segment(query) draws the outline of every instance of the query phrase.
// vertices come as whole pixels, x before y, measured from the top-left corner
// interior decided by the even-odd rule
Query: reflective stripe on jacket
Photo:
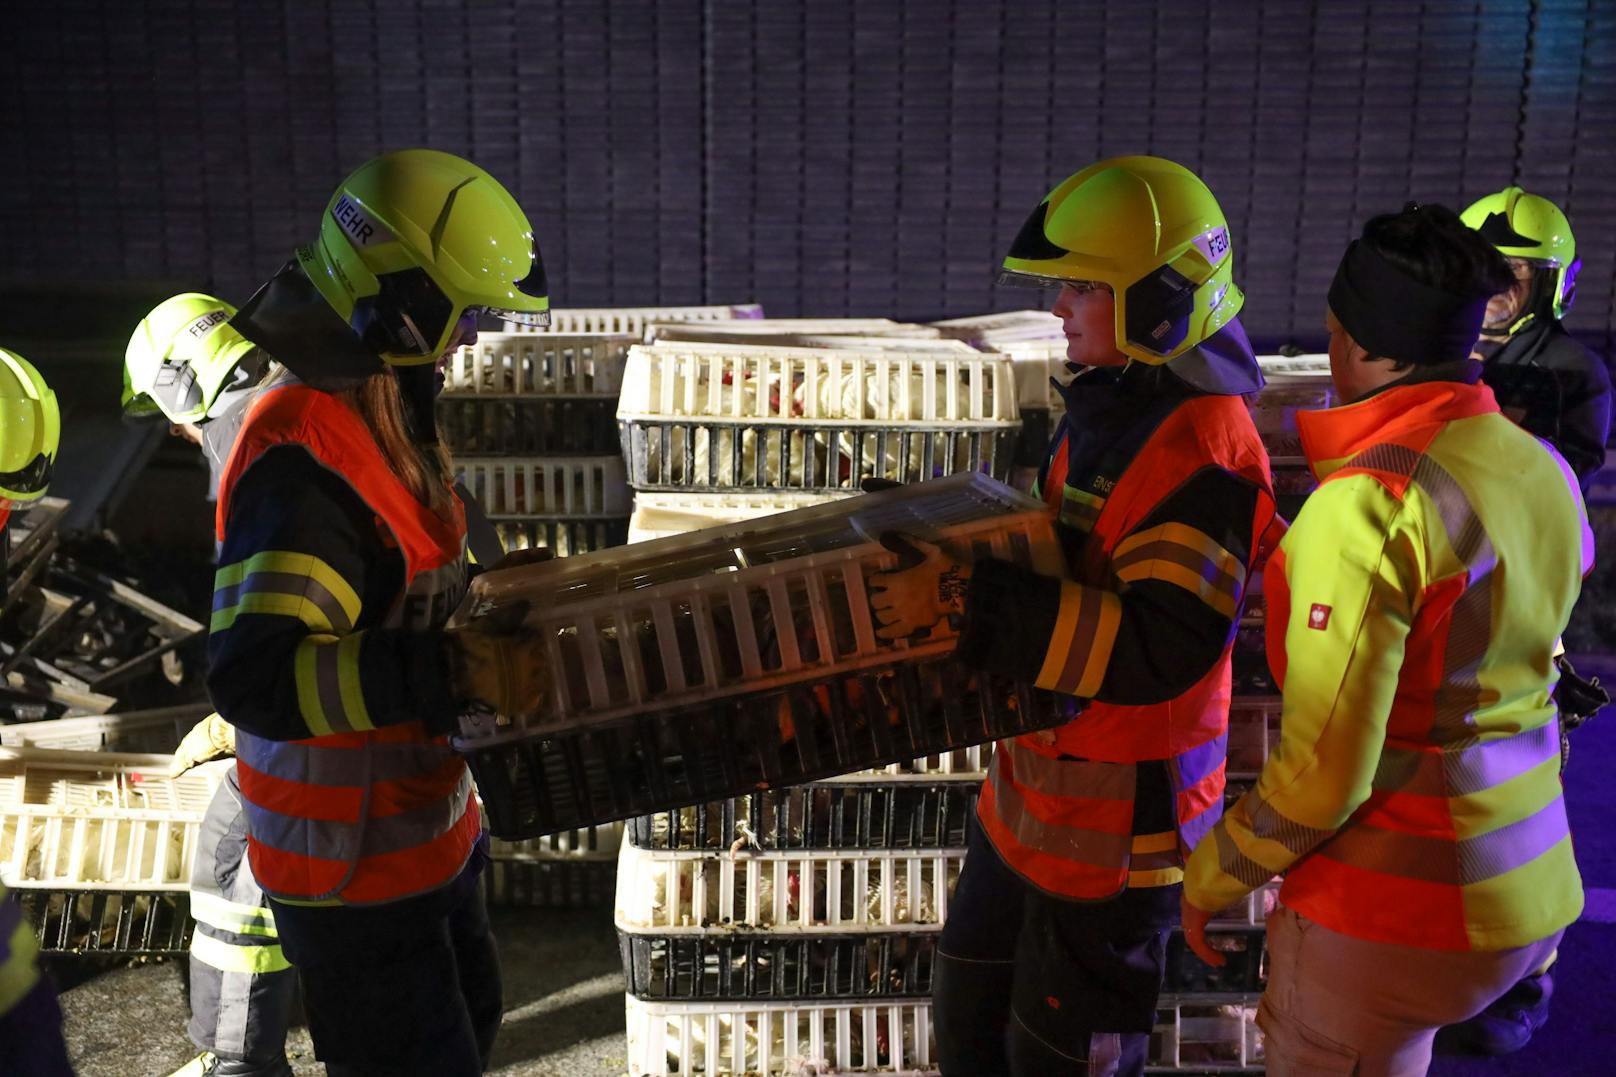
[[[1506,950],[1545,938],[1577,918],[1583,902],[1562,796],[1554,705],[1555,649],[1594,551],[1575,478],[1561,457],[1500,414],[1490,389],[1454,380],[1394,386],[1356,404],[1298,416],[1304,448],[1320,482],[1265,571],[1270,662],[1285,694],[1281,738],[1253,791],[1236,804],[1191,861],[1187,895],[1202,909],[1220,909],[1280,872],[1287,872],[1280,899],[1310,919],[1357,938],[1434,949]]]
[[[371,511],[388,544],[403,554],[406,585],[383,615],[366,618],[352,586],[319,558],[295,551],[261,550],[220,568],[216,580],[212,630],[217,635],[249,616],[294,619],[304,631],[292,662],[299,714],[311,737],[276,741],[237,727],[238,776],[247,816],[250,865],[264,892],[284,900],[361,904],[391,901],[436,888],[453,878],[464,865],[481,828],[469,771],[443,737],[431,737],[421,722],[406,715],[371,713],[359,662],[367,623],[423,629],[440,626],[465,589],[464,521],[457,498],[453,520],[442,520],[415,499],[394,475],[364,423],[341,399],[294,383],[267,390],[253,403],[221,481],[217,519],[223,541],[233,491],[257,459],[274,446],[297,445],[349,485]]]
[[[1165,885],[1179,880],[1184,857],[1221,813],[1230,690],[1230,648],[1247,573],[1259,554],[1258,543],[1275,518],[1266,455],[1240,397],[1196,395],[1186,397],[1168,412],[1109,490],[1103,475],[1084,488],[1066,475],[1064,444],[1057,443],[1044,486],[1073,560],[1073,579],[1045,583],[1059,588],[1059,604],[1036,677],[1037,685],[1093,701],[1063,728],[999,744],[977,811],[986,833],[1008,865],[1046,892],[1072,898],[1102,900],[1129,886]],[[1150,585],[1211,625],[1215,638],[1198,665],[1187,673],[1177,694],[1150,693],[1156,667],[1176,660],[1137,642],[1152,628],[1127,612],[1128,591]],[[1252,510],[1229,537],[1177,517],[1153,523],[1173,498],[1208,475],[1244,491]],[[1166,763],[1173,796],[1173,822],[1150,834],[1135,825],[1137,765],[1149,761]],[[1146,702],[1103,702],[1094,697],[1135,700]]]

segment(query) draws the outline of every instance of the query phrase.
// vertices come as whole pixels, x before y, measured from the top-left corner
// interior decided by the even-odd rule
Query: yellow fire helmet
[[[1226,219],[1211,191],[1193,172],[1171,161],[1151,156],[1124,156],[1101,161],[1074,174],[1052,190],[1027,219],[1004,260],[1000,283],[1046,287],[1077,281],[1097,281],[1109,285],[1115,298],[1116,346],[1125,355],[1150,365],[1164,364],[1214,334],[1240,312],[1244,295],[1232,280],[1233,250]]]
[[[1544,290],[1552,303],[1553,318],[1563,318],[1570,308],[1575,297],[1575,282],[1581,263],[1576,254],[1575,239],[1566,215],[1549,199],[1527,193],[1516,185],[1475,201],[1459,215],[1466,225],[1477,231],[1507,257],[1522,259],[1545,271]],[[1536,294],[1528,302],[1527,313],[1531,313],[1537,298]]]
[[[228,324],[237,311],[223,300],[199,293],[183,293],[164,301],[152,310],[134,331],[126,350],[122,404],[125,414],[134,417],[162,415],[175,424],[205,421],[225,390],[246,375],[242,362],[256,347]]]
[[[37,370],[27,360],[0,347],[0,510],[8,511],[13,503],[33,501],[43,496],[48,488],[60,440],[60,418],[56,397]]]
[[[510,193],[485,170],[452,154],[423,148],[387,153],[361,166],[340,185],[328,204],[317,241],[296,251],[301,267],[327,301],[369,348],[393,365],[432,363],[446,350],[459,320],[467,314],[496,316],[505,320],[540,326],[549,325],[549,306],[544,269],[528,219]]]

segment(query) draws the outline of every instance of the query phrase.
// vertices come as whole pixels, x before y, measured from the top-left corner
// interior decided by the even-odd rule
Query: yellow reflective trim
[[[292,967],[279,944],[244,946],[235,946],[199,932],[194,932],[190,950],[191,956],[218,971],[260,974],[283,971]]]
[[[189,896],[192,916],[200,923],[233,933],[273,938],[278,937],[272,911],[268,907],[246,905],[229,901],[210,892],[192,891]]]
[[[337,665],[340,694],[346,723],[352,731],[369,731],[375,728],[364,702],[360,673],[360,652],[364,638],[362,633],[356,633],[340,639],[337,643]]]
[[[1224,616],[1233,619],[1237,605],[1236,596],[1217,586],[1192,570],[1175,562],[1158,559],[1150,559],[1126,566],[1115,573],[1122,582],[1136,582],[1146,579],[1154,579],[1174,584],[1195,595],[1207,605]]]
[[[1072,694],[1084,698],[1092,698],[1099,690],[1113,650],[1120,623],[1121,601],[1116,595],[1106,592],[1093,592],[1100,600],[1099,619],[1083,674]]]
[[[1143,888],[1169,886],[1182,882],[1184,878],[1184,870],[1180,867],[1174,867],[1147,871],[1129,871],[1127,885],[1131,888]]]
[[[317,668],[317,648],[334,642],[336,638],[329,636],[309,636],[298,643],[294,659],[294,679],[300,710],[306,724],[313,735],[331,735],[334,731],[320,701]]]
[[[1134,854],[1145,854],[1175,851],[1178,847],[1178,835],[1174,830],[1160,833],[1133,836],[1131,849]]]
[[[274,572],[308,577],[321,584],[337,601],[348,616],[350,623],[357,623],[362,603],[353,588],[343,576],[321,559],[311,554],[291,551],[268,550],[259,552],[244,560],[219,568],[215,575],[215,590],[236,584],[255,572]]]
[[[1050,687],[1058,683],[1068,661],[1082,605],[1083,593],[1080,588],[1063,587],[1056,623],[1045,660],[1035,681],[1039,687]]]
[[[9,941],[10,957],[0,968],[0,1014],[6,1013],[32,991],[39,978],[36,957],[39,943],[32,926],[25,918],[20,918]],[[0,885],[0,901],[9,901],[4,885]]]
[[[1221,567],[1233,571],[1238,562],[1219,544],[1204,532],[1187,524],[1179,522],[1170,522],[1127,536],[1110,553],[1112,561],[1120,560],[1133,550],[1157,541],[1171,542],[1202,554]]]
[[[333,628],[325,614],[304,596],[270,592],[250,592],[242,596],[238,605],[214,611],[210,620],[210,632],[217,633],[230,629],[241,614],[262,614],[292,617],[302,621],[312,632],[331,633]]]

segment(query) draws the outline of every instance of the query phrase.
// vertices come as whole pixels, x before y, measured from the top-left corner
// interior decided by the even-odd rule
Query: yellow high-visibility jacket
[[[1230,810],[1196,851],[1186,871],[1186,897],[1202,910],[1222,909],[1277,874],[1286,874],[1280,900],[1311,920],[1357,938],[1442,950],[1510,949],[1548,937],[1581,914],[1582,892],[1563,801],[1554,700],[1556,646],[1593,558],[1593,541],[1575,479],[1554,450],[1504,418],[1487,386],[1451,380],[1394,385],[1356,404],[1298,416],[1305,452],[1321,484],[1302,509],[1265,573],[1269,658],[1284,695],[1281,737],[1255,788]]]

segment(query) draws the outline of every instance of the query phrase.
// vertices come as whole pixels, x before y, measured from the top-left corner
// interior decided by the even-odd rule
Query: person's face
[[[1511,288],[1492,297],[1487,304],[1483,325],[1484,329],[1505,329],[1520,317],[1529,294],[1535,268],[1530,262],[1517,258],[1507,258],[1515,277],[1515,283]]]
[[[1109,286],[1099,282],[1081,281],[1062,285],[1051,311],[1061,320],[1067,343],[1067,360],[1081,365],[1093,367],[1121,366],[1126,364],[1128,358],[1116,348],[1114,296]]]
[[[1326,309],[1326,326],[1330,336],[1329,347],[1330,369],[1338,404],[1345,404],[1356,400],[1372,390],[1399,378],[1405,373],[1394,370],[1390,359],[1371,359],[1368,353],[1341,324],[1332,310]]]
[[[440,373],[448,366],[449,362],[459,348],[476,344],[478,338],[476,316],[472,314],[463,314],[457,323],[447,347],[436,363],[436,368]]]

